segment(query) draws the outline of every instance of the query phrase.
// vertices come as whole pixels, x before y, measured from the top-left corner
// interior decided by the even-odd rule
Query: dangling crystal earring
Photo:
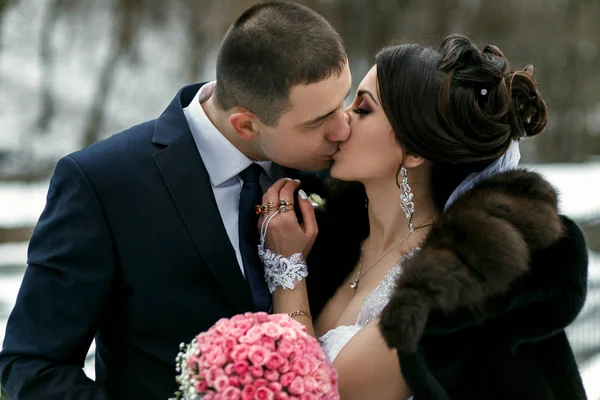
[[[412,200],[413,198],[413,194],[409,185],[407,177],[409,173],[405,167],[401,167],[400,172],[402,176],[402,181],[399,187],[401,192],[400,197],[400,205],[405,214],[409,224],[409,229],[411,233],[414,232],[414,227],[412,221],[415,206]]]

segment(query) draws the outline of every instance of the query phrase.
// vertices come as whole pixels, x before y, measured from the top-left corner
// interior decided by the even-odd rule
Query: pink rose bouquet
[[[316,339],[307,334],[305,327],[285,314],[270,315],[260,312],[237,315],[229,319],[221,319],[206,332],[200,334],[188,345],[181,344],[182,350],[177,357],[177,380],[180,385],[176,398],[212,400],[285,400],[340,399],[337,387],[337,375]]]

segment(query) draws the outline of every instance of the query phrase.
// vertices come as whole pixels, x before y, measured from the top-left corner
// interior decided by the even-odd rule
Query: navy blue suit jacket
[[[50,184],[46,206],[31,239],[28,256],[28,265],[15,307],[9,319],[0,362],[1,385],[11,399],[77,400],[130,399],[168,399],[176,389],[175,358],[181,342],[187,342],[223,317],[254,310],[253,301],[220,217],[206,170],[190,131],[182,109],[190,103],[201,85],[192,85],[182,89],[158,119],[141,124],[61,159],[58,163]],[[94,336],[96,340],[96,382],[87,378],[82,371],[85,356]]]

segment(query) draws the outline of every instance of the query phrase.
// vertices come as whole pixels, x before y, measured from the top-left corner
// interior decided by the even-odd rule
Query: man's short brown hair
[[[281,115],[290,108],[289,95],[291,88],[300,84],[309,84],[319,82],[335,74],[340,74],[347,60],[342,39],[332,26],[320,15],[309,8],[290,1],[270,1],[257,4],[246,10],[232,25],[222,41],[217,60],[217,80],[215,96],[218,104],[225,110],[238,106],[246,108],[258,116],[263,123],[272,126],[276,125]]]

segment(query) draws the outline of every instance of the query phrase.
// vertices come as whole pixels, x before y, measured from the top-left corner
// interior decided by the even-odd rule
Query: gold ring
[[[256,215],[265,214],[269,213],[268,212],[268,208],[266,205],[258,204],[256,205],[255,206],[255,211]]]
[[[294,209],[293,205],[285,206],[286,205],[281,205],[279,209],[279,212],[282,213],[289,211],[295,210]]]

